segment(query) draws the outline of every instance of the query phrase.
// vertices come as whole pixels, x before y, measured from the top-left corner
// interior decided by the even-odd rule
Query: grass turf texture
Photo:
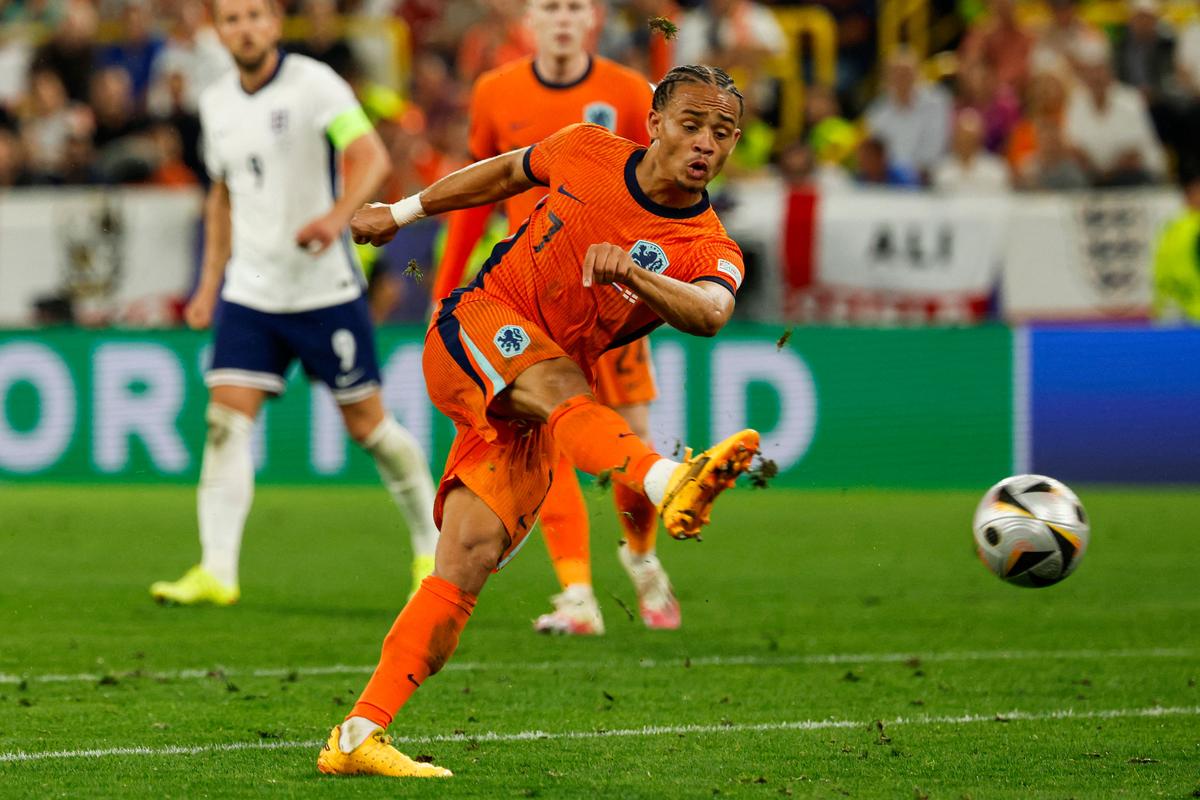
[[[434,796],[441,797],[874,797],[995,798],[1190,797],[1200,789],[1200,561],[1194,535],[1200,492],[1082,490],[1095,526],[1091,550],[1077,574],[1054,588],[1030,591],[1003,585],[974,560],[968,524],[977,497],[972,493],[736,491],[722,499],[703,543],[659,541],[684,608],[684,628],[676,633],[648,632],[621,609],[637,604],[614,555],[616,528],[608,497],[591,497],[596,583],[610,633],[593,640],[538,638],[529,626],[556,587],[539,538],[487,586],[452,665],[418,692],[393,725],[395,736],[465,735],[463,740],[402,744],[411,755],[432,755],[457,775],[437,784],[323,777],[315,771],[316,745],[350,707],[408,590],[407,540],[382,489],[260,488],[245,539],[241,604],[231,609],[160,608],[146,594],[151,580],[178,577],[195,557],[194,496],[188,489],[6,487],[0,493],[0,673],[25,676],[25,683],[0,683],[0,752],[247,745],[253,749],[0,762],[0,797]],[[702,731],[569,739],[494,740],[489,734],[614,731],[648,726],[702,726]],[[1064,708],[1080,714],[1157,707],[1192,709],[1173,716],[1046,719]],[[828,720],[852,722],[845,727],[746,730],[753,725]],[[47,682],[48,675],[77,673],[92,677]],[[1042,718],[995,720],[1014,710]],[[331,665],[348,665],[346,673],[320,673]],[[177,671],[212,670],[202,678]]]

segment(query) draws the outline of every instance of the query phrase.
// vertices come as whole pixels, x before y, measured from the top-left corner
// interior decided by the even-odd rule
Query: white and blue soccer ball
[[[1061,482],[1045,476],[1026,474],[1006,478],[987,490],[974,515],[973,530],[979,558],[993,573],[1007,582],[1024,587],[1037,588],[1055,584],[1067,577],[1077,568],[1088,547],[1090,532],[1088,516],[1075,493]]]

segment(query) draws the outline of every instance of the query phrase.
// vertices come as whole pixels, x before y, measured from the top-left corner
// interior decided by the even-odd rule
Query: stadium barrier
[[[748,280],[739,299],[739,310],[761,320],[786,318],[815,322],[891,325],[899,323],[959,324],[984,319],[998,283],[1000,310],[1008,322],[1148,316],[1151,303],[1153,254],[1160,229],[1182,208],[1178,191],[1163,189],[957,197],[927,192],[847,188],[833,191],[791,190],[775,179],[751,179],[732,186],[727,209],[721,211],[722,222],[748,255]]]
[[[722,221],[748,254],[749,274],[739,300],[739,313],[752,319],[887,325],[916,323],[959,324],[985,319],[997,284],[1005,318],[1012,322],[1040,319],[1081,319],[1147,315],[1151,299],[1150,262],[1159,229],[1181,207],[1178,192],[1161,189],[1092,193],[957,198],[905,191],[853,190],[815,194],[788,190],[778,179],[752,179],[734,185]],[[162,325],[192,286],[198,254],[199,191],[127,190],[13,191],[0,195],[0,327],[33,323],[38,301],[57,296],[72,297],[77,313],[86,324]]]
[[[781,327],[734,326],[716,339],[697,339],[666,331],[653,337],[653,352],[661,395],[653,410],[653,428],[661,450],[672,454],[682,441],[700,446],[749,424],[763,431],[765,454],[779,464],[781,486],[977,486],[1007,473],[1012,462],[1011,332],[1004,328],[877,330],[803,329],[781,344]],[[47,330],[0,333],[0,480],[104,483],[190,483],[196,479],[204,436],[203,413],[207,396],[201,379],[210,337],[182,330],[147,332]],[[301,374],[292,374],[286,395],[267,407],[254,444],[261,481],[271,483],[375,483],[374,465],[346,439],[336,408],[324,388],[310,388]],[[428,403],[420,367],[422,329],[386,328],[378,335],[386,404],[411,428],[439,466],[453,435],[452,427]]]
[[[804,487],[983,487],[1012,472],[1037,471],[1068,481],[1200,482],[1200,414],[1200,373],[1190,368],[1200,351],[1200,329],[1115,327],[845,329],[734,325],[711,341],[663,331],[651,337],[660,396],[652,411],[652,429],[662,453],[674,453],[682,442],[700,446],[745,426],[762,431],[765,454],[780,467],[778,485]],[[202,374],[210,337],[189,331],[121,332],[65,329],[0,333],[0,482],[189,483],[196,479],[204,435]],[[312,387],[296,371],[283,398],[268,405],[254,442],[262,482],[371,484],[376,480],[372,463],[347,440],[336,408],[325,389]],[[427,448],[436,470],[453,436],[452,425],[430,406],[420,371],[421,328],[382,329],[378,335],[386,404]]]
[[[1200,328],[1125,327],[1035,327],[1026,337],[1018,336],[1017,364],[1021,364],[1029,387],[1027,412],[1018,412],[1019,427],[1027,438],[1016,447],[1034,471],[1076,481],[1143,483],[1195,483],[1200,481],[1200,403]]]

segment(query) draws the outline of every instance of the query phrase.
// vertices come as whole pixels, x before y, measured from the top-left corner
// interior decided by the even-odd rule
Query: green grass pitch
[[[556,587],[539,538],[486,588],[455,658],[401,713],[391,731],[409,754],[433,756],[457,775],[437,784],[323,777],[315,771],[316,745],[352,704],[408,591],[408,542],[382,489],[262,487],[249,522],[244,549],[241,605],[228,609],[161,608],[148,600],[148,583],[180,574],[196,556],[193,491],[180,488],[76,488],[0,486],[0,797],[457,797],[1182,798],[1200,796],[1200,492],[1080,488],[1094,525],[1091,549],[1077,573],[1055,588],[1028,590],[1003,585],[974,559],[969,528],[975,493],[940,492],[736,490],[722,499],[702,543],[659,541],[684,608],[684,628],[677,632],[648,632],[626,614],[635,597],[615,558],[616,527],[607,497],[591,497],[597,587],[610,633],[596,640],[538,638],[529,628]]]

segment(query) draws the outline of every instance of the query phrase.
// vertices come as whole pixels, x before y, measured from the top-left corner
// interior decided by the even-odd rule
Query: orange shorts
[[[441,528],[445,496],[455,487],[463,484],[481,498],[502,521],[512,541],[499,566],[507,562],[527,537],[549,488],[558,452],[543,425],[493,417],[488,411],[491,401],[526,369],[540,361],[567,356],[543,330],[501,302],[458,295],[441,303],[425,339],[423,370],[428,391],[435,406],[455,423],[457,434],[450,451],[434,504],[434,522]]]
[[[616,407],[653,402],[657,395],[648,338],[643,338],[606,353],[595,363],[593,383],[597,400],[607,406]]]

